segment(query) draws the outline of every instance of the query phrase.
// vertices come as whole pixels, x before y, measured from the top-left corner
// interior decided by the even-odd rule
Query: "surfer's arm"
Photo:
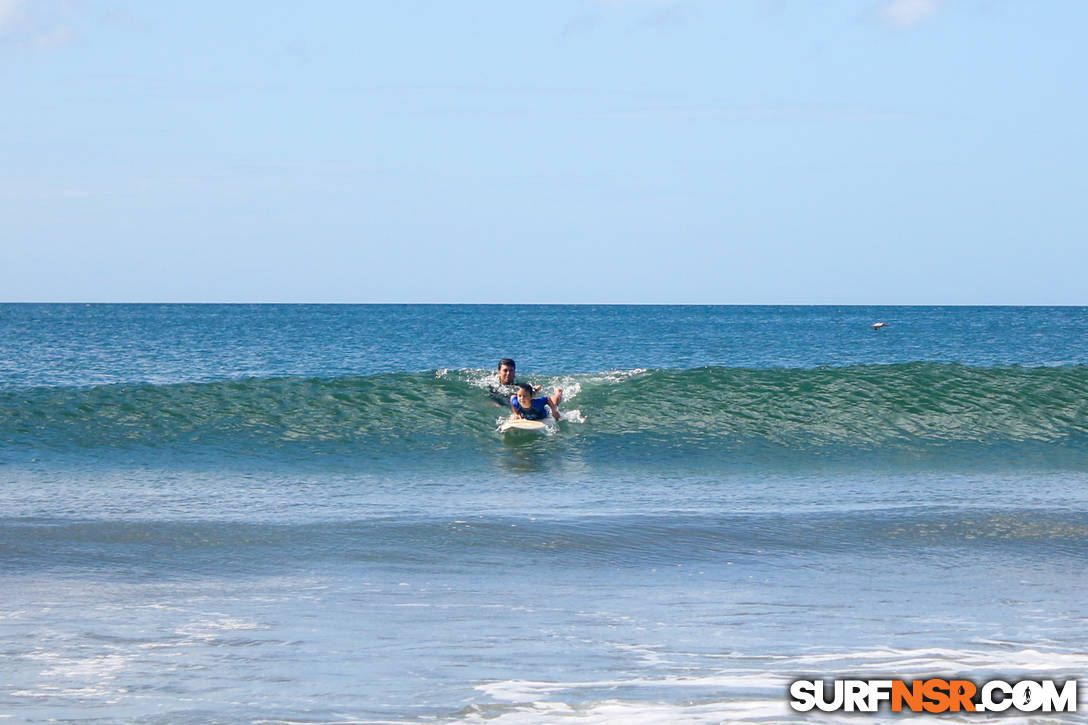
[[[519,419],[523,417],[519,411],[512,405],[510,405],[514,419]]]
[[[546,400],[549,407],[552,413],[553,419],[557,421],[560,419],[560,416],[556,400],[549,396]]]

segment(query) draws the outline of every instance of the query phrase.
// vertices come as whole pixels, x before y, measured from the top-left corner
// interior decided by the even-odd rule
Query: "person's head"
[[[513,384],[515,380],[516,370],[516,364],[514,360],[510,358],[502,358],[498,364],[498,376],[500,383],[506,385]]]
[[[531,385],[523,383],[517,385],[517,395],[518,401],[522,408],[528,408],[531,406],[533,398],[533,389]]]

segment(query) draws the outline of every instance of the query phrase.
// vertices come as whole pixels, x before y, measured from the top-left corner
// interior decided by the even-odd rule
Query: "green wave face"
[[[789,445],[881,445],[893,442],[1035,440],[1058,440],[1088,431],[1088,368],[975,368],[949,364],[916,363],[899,365],[806,369],[743,369],[709,368],[681,371],[655,371],[633,377],[617,390],[615,400],[605,396],[600,407],[607,418],[619,416],[626,406],[646,413],[635,418],[626,415],[616,426],[625,431],[655,428],[661,421],[667,428],[687,434],[761,439]]]
[[[952,446],[1003,447],[1027,446],[1080,462],[1088,450],[1088,368],[979,368],[952,364],[914,363],[897,365],[804,369],[701,368],[685,370],[624,371],[533,379],[549,392],[557,386],[565,389],[561,408],[568,419],[550,445],[582,455],[661,450],[772,458],[785,452],[819,456],[829,451],[896,450],[924,454]],[[274,378],[187,384],[41,388],[0,394],[0,441],[8,450],[216,450],[248,455],[331,453],[370,456],[396,456],[436,450],[457,451],[470,456],[502,444],[495,425],[510,410],[491,400],[488,371],[465,370],[324,379]]]

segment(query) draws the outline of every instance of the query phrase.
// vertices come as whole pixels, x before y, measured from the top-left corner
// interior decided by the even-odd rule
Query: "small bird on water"
[[[883,328],[887,325],[886,324],[885,322],[877,322],[871,325],[874,330],[878,330]]]

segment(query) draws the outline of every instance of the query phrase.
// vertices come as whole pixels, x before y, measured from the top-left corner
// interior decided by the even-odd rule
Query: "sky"
[[[0,0],[0,302],[148,302],[863,304],[1088,304],[1085,182],[1088,116],[1088,2],[995,0],[594,0],[230,2],[128,2],[121,0]]]

